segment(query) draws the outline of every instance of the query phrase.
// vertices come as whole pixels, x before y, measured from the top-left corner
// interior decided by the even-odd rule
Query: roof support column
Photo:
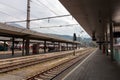
[[[75,57],[75,43],[73,43],[73,51],[74,49],[73,54]]]
[[[79,43],[77,47],[80,49],[80,45],[81,47],[80,43]]]
[[[26,38],[26,43],[25,47],[26,51],[26,55],[29,55],[29,47],[30,39],[28,38]]]
[[[76,50],[78,46],[78,45],[76,42]]]
[[[16,38],[12,37],[12,56],[14,56],[14,47],[15,39]]]
[[[46,50],[47,46],[46,41],[44,41],[44,53],[46,53]]]
[[[100,51],[102,48],[102,44],[100,42],[99,47]]]
[[[25,39],[23,37],[22,46],[22,55],[24,55],[24,47],[25,49],[24,45],[25,46],[24,42],[25,44]]]
[[[71,43],[70,46],[71,44],[70,49],[71,51],[73,47]]]
[[[62,43],[58,42],[58,51],[61,51],[61,44]]]
[[[63,43],[61,41],[61,51],[63,51]]]
[[[109,25],[110,29],[110,45],[111,55],[111,59],[113,62],[113,24],[111,20],[110,22],[110,27]]]
[[[4,41],[4,52],[6,49],[6,41]]]
[[[106,43],[106,54],[108,57],[108,43],[109,45],[108,40],[108,35],[106,30],[106,37],[105,35]]]
[[[72,50],[74,50],[74,44],[72,42]]]
[[[54,52],[56,52],[56,44],[57,43],[53,42]]]
[[[67,47],[67,52],[68,50],[68,43],[66,43]]]

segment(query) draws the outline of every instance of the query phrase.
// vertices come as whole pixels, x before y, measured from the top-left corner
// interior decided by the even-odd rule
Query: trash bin
[[[39,44],[33,44],[32,49],[32,53],[35,54],[39,54]]]

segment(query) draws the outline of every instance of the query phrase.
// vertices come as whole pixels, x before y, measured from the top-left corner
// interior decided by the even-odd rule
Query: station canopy
[[[38,32],[30,30],[24,28],[20,28],[13,26],[2,23],[0,23],[0,36],[12,37],[21,38],[26,38],[27,37],[34,40],[41,40],[50,41],[63,42],[74,43],[78,43],[80,42],[75,42],[71,40],[67,40],[56,36],[52,36]]]
[[[109,31],[109,25],[110,21],[112,21],[114,26],[114,31],[119,32],[120,32],[120,27],[119,29],[120,23],[120,0],[60,0],[60,1],[66,8],[71,14],[81,25],[88,33],[88,34],[92,36],[93,36],[94,34],[98,41],[99,39],[103,40],[105,35],[105,33],[108,29]],[[109,32],[108,33],[109,35]]]

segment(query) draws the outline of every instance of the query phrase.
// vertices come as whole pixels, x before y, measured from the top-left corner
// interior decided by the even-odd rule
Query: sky
[[[47,19],[36,21],[31,21],[30,25],[30,29],[36,31],[44,33],[58,34],[63,35],[70,35],[72,36],[74,32],[78,36],[85,37],[89,37],[88,35],[80,25],[80,23],[78,26],[78,22],[71,16],[66,16],[68,17],[54,18]],[[31,0],[30,5],[30,19],[46,18],[49,17],[65,15],[70,15],[70,14],[59,1],[60,0]],[[0,0],[0,22],[8,22],[15,21],[26,20],[27,2],[27,0]],[[23,23],[7,23],[9,24],[13,24],[11,25],[16,24],[21,26],[19,27],[23,27],[26,28],[26,22],[21,22]],[[71,26],[64,26],[66,25],[71,25]],[[72,25],[70,24],[74,24],[76,25]]]

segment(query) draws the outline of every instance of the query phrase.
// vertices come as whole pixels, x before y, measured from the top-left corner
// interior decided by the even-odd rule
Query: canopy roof
[[[56,36],[52,36],[38,32],[30,30],[24,28],[20,28],[12,26],[6,24],[0,23],[0,36],[12,37],[21,38],[26,38],[27,37],[31,39],[40,40],[52,41],[61,42],[75,43],[80,43],[78,42],[74,42],[70,40],[63,39]]]
[[[111,21],[115,22],[114,23],[115,28],[116,26],[120,26],[120,13],[119,15],[120,11],[120,0],[60,0],[61,2],[67,9],[71,14],[71,15],[75,17],[75,18],[80,24],[88,33],[91,37],[94,33],[95,35],[98,40],[101,39],[103,40],[105,35],[105,33],[108,28],[109,22]],[[119,29],[114,29],[120,31],[120,29],[118,30]]]

